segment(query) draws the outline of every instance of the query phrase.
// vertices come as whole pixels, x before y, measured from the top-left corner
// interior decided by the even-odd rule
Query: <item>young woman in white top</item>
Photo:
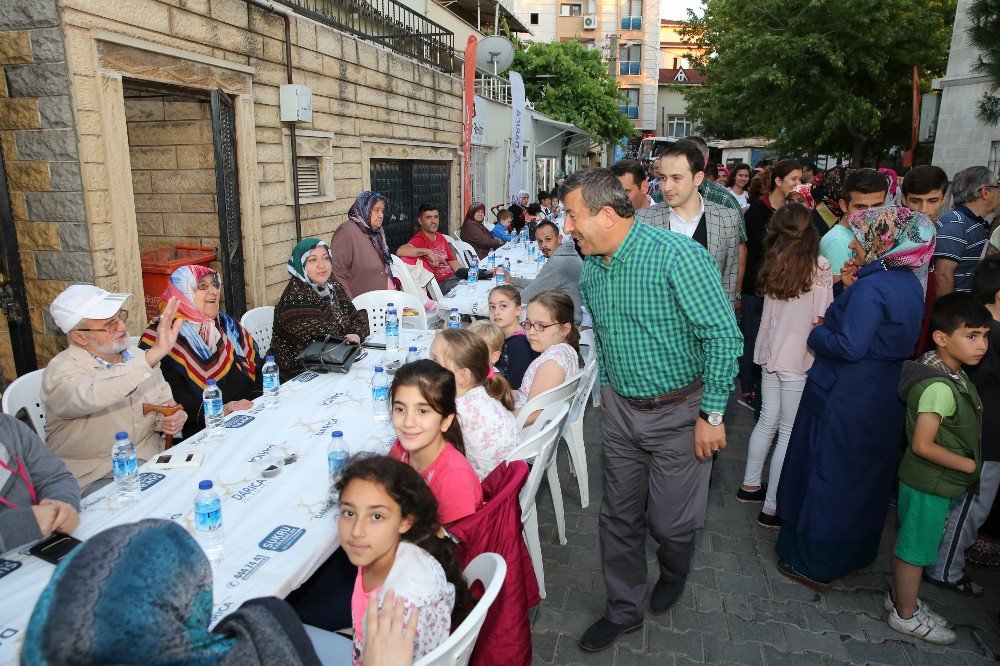
[[[574,320],[575,310],[572,299],[562,291],[550,290],[536,295],[529,301],[524,326],[531,349],[540,354],[528,367],[515,397],[515,412],[519,411],[530,399],[561,384],[578,373],[580,369],[579,343],[580,335]],[[525,425],[530,425],[538,415],[534,414],[525,421]]]
[[[758,289],[764,296],[762,319],[754,350],[754,362],[762,367],[762,405],[760,417],[751,435],[743,483],[737,494],[738,501],[745,503],[764,501],[763,508],[758,517],[758,524],[767,528],[780,529],[781,519],[775,515],[777,491],[786,450],[806,380],[806,371],[811,367],[814,357],[806,343],[811,329],[822,323],[825,312],[833,300],[833,279],[829,262],[819,254],[819,238],[808,208],[797,202],[778,207],[771,219],[765,241],[765,256],[758,275]],[[777,440],[772,456],[768,484],[761,484],[765,459],[776,432]]]
[[[512,411],[514,398],[506,379],[493,369],[489,350],[483,339],[464,329],[445,329],[436,336],[430,348],[430,359],[455,374],[457,415],[465,445],[465,454],[481,482],[495,469],[518,444],[519,429]]]
[[[745,212],[750,203],[748,191],[748,187],[751,177],[752,170],[750,165],[744,163],[736,166],[730,174],[726,184],[729,191],[739,202]]]

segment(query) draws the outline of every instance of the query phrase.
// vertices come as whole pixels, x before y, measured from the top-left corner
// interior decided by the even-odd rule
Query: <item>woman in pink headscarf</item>
[[[180,267],[171,274],[169,284],[161,297],[164,304],[173,296],[179,301],[176,318],[184,320],[176,344],[161,361],[161,370],[172,391],[175,400],[183,405],[190,417],[183,430],[184,437],[189,437],[205,427],[202,399],[207,380],[214,379],[222,392],[225,413],[252,408],[251,399],[262,393],[262,381],[257,348],[250,333],[219,307],[221,283],[217,272],[207,267],[193,265]],[[141,337],[139,347],[145,349],[152,347],[158,337],[155,320]]]

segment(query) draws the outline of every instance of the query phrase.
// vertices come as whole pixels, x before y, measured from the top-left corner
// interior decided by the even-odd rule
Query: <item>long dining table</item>
[[[84,540],[108,528],[149,518],[173,520],[194,534],[193,504],[199,481],[210,478],[221,497],[225,548],[223,559],[213,565],[213,625],[248,599],[263,596],[284,597],[305,582],[340,545],[336,508],[329,500],[326,448],[332,431],[342,431],[351,453],[385,454],[396,436],[390,423],[375,421],[370,387],[376,364],[392,364],[405,358],[409,346],[416,346],[421,357],[427,357],[435,331],[402,329],[399,351],[367,349],[346,374],[305,372],[281,385],[277,407],[269,407],[258,397],[252,409],[228,415],[220,436],[212,439],[204,431],[168,450],[176,456],[192,452],[205,454],[201,466],[195,469],[151,470],[148,463],[140,468],[141,499],[136,505],[118,507],[114,483],[83,499],[79,526],[72,536]],[[30,543],[0,556],[0,664],[16,663],[33,608],[56,567],[29,554]],[[384,343],[384,334],[369,337],[368,343]]]

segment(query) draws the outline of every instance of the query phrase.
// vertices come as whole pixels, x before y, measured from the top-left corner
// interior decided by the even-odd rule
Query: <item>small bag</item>
[[[328,335],[309,344],[297,357],[304,369],[319,373],[325,373],[334,372],[346,374],[350,369],[353,363],[359,356],[361,352],[361,346],[339,338],[335,338]]]

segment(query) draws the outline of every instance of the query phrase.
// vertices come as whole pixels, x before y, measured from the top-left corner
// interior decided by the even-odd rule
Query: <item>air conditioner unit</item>
[[[598,20],[596,14],[588,14],[583,17],[583,26],[584,30],[596,30],[598,26]]]

